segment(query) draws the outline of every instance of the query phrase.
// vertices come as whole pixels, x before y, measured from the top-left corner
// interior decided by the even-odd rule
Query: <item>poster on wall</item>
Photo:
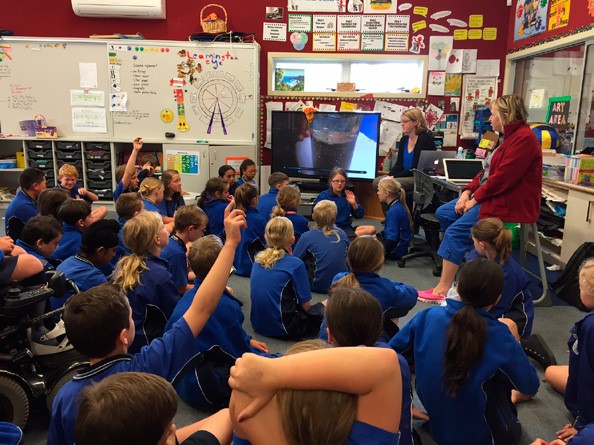
[[[463,85],[461,111],[461,122],[460,129],[461,137],[472,139],[476,136],[473,134],[474,114],[474,110],[480,106],[489,106],[492,101],[496,98],[497,92],[497,77],[486,77],[465,75],[463,79]]]
[[[325,12],[345,12],[345,4],[344,0],[288,0],[288,12],[304,11]]]
[[[550,0],[551,4],[549,16],[549,22],[548,29],[549,31],[564,27],[568,25],[571,2],[571,0]]]
[[[543,33],[547,27],[547,13],[549,0],[516,0],[514,31],[514,41],[518,41],[530,37]]]
[[[396,0],[364,0],[364,13],[368,14],[370,13],[393,14],[397,12],[397,4]]]
[[[434,71],[446,71],[448,57],[453,45],[453,36],[430,36],[429,53],[429,64],[428,69]]]
[[[569,121],[569,113],[571,100],[571,96],[562,96],[558,97],[553,97],[549,98],[548,105],[546,121],[547,124],[556,128],[564,128]]]

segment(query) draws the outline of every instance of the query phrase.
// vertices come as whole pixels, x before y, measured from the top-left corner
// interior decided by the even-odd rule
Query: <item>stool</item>
[[[533,300],[534,304],[538,304],[540,306],[551,306],[552,302],[550,294],[548,289],[548,285],[540,241],[537,225],[536,223],[520,223],[520,248],[519,263],[526,272],[532,276],[540,280],[543,290],[542,295],[537,299]],[[534,238],[534,242],[536,251],[536,255],[539,267],[539,275],[535,274],[527,269],[524,265],[526,257],[528,237],[530,230]]]

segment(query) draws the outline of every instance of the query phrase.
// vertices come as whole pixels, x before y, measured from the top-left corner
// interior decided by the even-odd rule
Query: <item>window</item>
[[[277,95],[308,96],[315,95],[349,97],[359,97],[369,93],[382,97],[405,97],[416,98],[425,96],[427,56],[404,56],[365,54],[361,55],[269,53],[268,95]],[[337,83],[355,83],[355,92],[337,91]]]

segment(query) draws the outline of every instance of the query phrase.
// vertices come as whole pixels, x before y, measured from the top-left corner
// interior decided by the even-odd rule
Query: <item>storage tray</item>
[[[76,151],[64,150],[56,149],[56,155],[57,159],[62,160],[72,161],[81,160],[82,158],[82,154],[80,151]]]
[[[106,170],[111,169],[111,161],[109,160],[99,160],[87,159],[86,164],[87,168],[90,169],[99,169]]]

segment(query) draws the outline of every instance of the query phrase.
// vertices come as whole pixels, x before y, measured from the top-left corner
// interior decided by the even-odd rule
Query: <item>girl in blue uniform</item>
[[[308,272],[310,286],[312,291],[324,293],[328,291],[333,278],[339,273],[347,271],[346,254],[349,243],[349,239],[343,230],[335,226],[337,210],[335,203],[329,200],[323,200],[314,205],[313,216],[315,227],[302,235],[295,246],[294,255],[302,259]]]
[[[218,177],[214,177],[209,179],[197,202],[198,207],[202,208],[208,217],[207,233],[215,235],[222,239],[224,232],[224,213],[229,201],[229,183],[223,179]]]
[[[222,179],[229,184],[229,194],[234,195],[235,190],[237,186],[235,181],[236,175],[235,169],[229,165],[224,165],[219,168],[218,173],[218,177]]]
[[[414,287],[379,276],[379,272],[384,264],[384,248],[378,240],[369,236],[355,238],[347,250],[347,262],[352,272],[341,272],[334,277],[332,289],[342,286],[361,287],[375,297],[381,306],[384,322],[384,329],[390,339],[398,330],[398,321],[400,317],[404,317],[415,305],[417,301],[417,291]],[[326,326],[324,321],[320,331],[320,338],[327,339]]]
[[[255,177],[257,173],[257,169],[256,165],[254,161],[250,159],[244,159],[240,165],[239,170],[239,178],[235,182],[235,190],[242,185],[247,183],[253,186],[257,189],[257,185],[255,181]]]
[[[571,336],[568,342],[570,354],[568,366],[549,366],[546,370],[545,375],[546,379],[556,391],[565,394],[565,405],[576,419],[574,425],[566,424],[558,433],[558,438],[566,441],[587,425],[594,423],[594,389],[591,383],[594,372],[594,353],[591,349],[594,341],[594,312],[590,312],[573,326],[571,330]],[[590,310],[594,310],[594,258],[590,258],[584,262],[580,269],[579,276],[580,298],[583,304]]]
[[[138,137],[133,140],[133,149],[127,162],[126,165],[120,165],[116,170],[116,178],[117,186],[113,194],[113,199],[115,203],[122,193],[138,192],[139,186],[138,172],[136,166],[136,162],[139,151],[142,149],[143,143],[142,138]]]
[[[234,297],[232,290],[228,286],[223,293],[217,306],[204,327],[195,339],[194,354],[201,354],[216,346],[225,354],[235,359],[247,352],[264,353],[269,352],[265,343],[256,340],[246,333],[243,327],[244,315],[242,311],[243,302]],[[176,390],[183,400],[196,408],[211,409],[215,406],[215,398],[224,399],[224,404],[229,405],[229,393],[227,383],[229,368],[209,365],[214,365],[216,359],[210,359],[207,353],[204,357],[206,363],[194,372],[187,373],[176,385]],[[190,306],[198,290],[213,266],[223,246],[221,239],[214,235],[207,235],[193,243],[188,255],[188,259],[192,269],[196,276],[194,287],[185,294],[177,305],[167,324],[166,330],[172,329],[174,325],[184,314]],[[220,386],[213,383],[220,382]]]
[[[411,238],[412,217],[406,203],[405,192],[398,181],[390,177],[386,177],[381,179],[378,185],[377,194],[380,202],[386,204],[387,208],[384,229],[381,233],[377,234],[378,238],[384,245],[386,258],[392,260],[397,260],[407,254],[409,245]],[[376,230],[374,226],[360,226],[356,228],[357,236],[376,234]]]
[[[161,251],[167,244],[169,240],[169,235],[159,214],[151,211],[143,211],[125,223],[123,229],[123,239],[126,246],[132,250],[131,254],[123,256],[118,262],[113,275],[113,282],[127,294],[132,311],[132,316],[135,326],[135,339],[128,351],[135,353],[156,338],[162,336],[166,322],[171,315],[179,299],[178,291],[172,280],[168,267],[167,261],[159,258]]]
[[[242,233],[241,241],[237,247],[234,261],[234,265],[237,275],[248,277],[251,275],[253,265],[256,254],[265,249],[264,235],[266,224],[266,220],[257,213],[258,192],[256,188],[249,184],[244,184],[236,189],[235,196],[235,208],[244,211],[246,215],[247,228]]]
[[[349,236],[354,235],[354,230],[351,221],[351,216],[357,219],[364,217],[364,209],[359,203],[354,193],[346,189],[348,178],[344,169],[335,166],[329,174],[329,188],[318,195],[314,202],[314,205],[323,200],[330,200],[334,202],[337,207],[336,225],[347,233]]]
[[[311,293],[308,285],[307,274],[304,264],[300,259],[291,255],[291,246],[294,240],[292,223],[286,217],[275,217],[270,220],[266,226],[266,236],[267,249],[257,255],[250,282],[251,308],[250,318],[254,330],[263,335],[271,337],[278,337],[301,338],[317,334],[321,321],[321,303],[312,306],[310,302],[311,298]]]
[[[146,177],[140,185],[140,193],[142,197],[144,205],[144,210],[154,212],[160,213],[159,207],[164,197],[164,185],[160,179],[152,177]]]
[[[397,356],[393,351],[385,348],[350,347],[328,348],[320,341],[310,341],[296,344],[284,357],[271,359],[248,353],[239,359],[231,370],[230,385],[233,389],[230,406],[230,413],[236,435],[235,444],[251,443],[255,445],[269,443],[271,437],[280,439],[278,443],[292,443],[315,444],[322,442],[351,445],[393,445],[399,442],[399,426],[401,414],[401,404],[394,401],[402,399],[401,374]]]
[[[293,185],[286,185],[280,190],[279,190],[276,198],[277,204],[272,210],[271,217],[282,216],[287,217],[292,222],[294,231],[295,241],[296,243],[303,233],[309,230],[308,220],[304,216],[297,213],[297,208],[301,201],[301,196],[299,188]]]
[[[447,306],[432,307],[419,313],[393,337],[389,344],[399,353],[413,352],[416,373],[416,391],[430,418],[430,432],[434,440],[441,445],[508,444],[518,444],[521,437],[521,429],[511,397],[512,387],[527,395],[535,395],[539,385],[539,380],[535,370],[507,326],[493,318],[488,312],[496,304],[504,288],[504,276],[502,270],[495,262],[480,258],[467,263],[461,271],[457,290],[462,301],[447,299]]]
[[[185,202],[182,195],[182,186],[181,177],[178,171],[170,169],[163,172],[161,178],[164,188],[164,198],[158,206],[162,217],[165,224],[173,223],[175,211],[181,206],[185,206]]]

